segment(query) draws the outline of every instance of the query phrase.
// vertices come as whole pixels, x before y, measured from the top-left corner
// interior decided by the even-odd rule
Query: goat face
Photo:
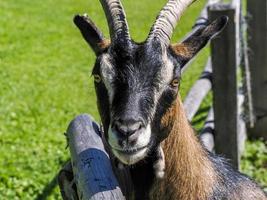
[[[160,123],[161,117],[164,113],[171,105],[177,94],[180,75],[180,65],[179,60],[175,58],[170,50],[166,51],[161,45],[158,40],[151,44],[139,44],[132,43],[131,48],[128,52],[117,52],[118,48],[111,48],[107,51],[99,56],[92,73],[95,77],[95,85],[98,101],[98,106],[104,127],[106,138],[114,154],[123,162],[127,164],[133,164],[146,156],[150,148],[159,143],[167,135],[161,130]]]
[[[147,39],[144,43],[138,44],[131,40],[129,34],[124,12],[119,0],[102,0],[101,2],[105,11],[109,24],[111,39],[111,43],[108,43],[101,33],[87,16],[77,16],[73,19],[75,23],[81,31],[85,39],[96,53],[97,57],[93,72],[95,79],[95,86],[97,97],[98,107],[103,125],[105,137],[115,156],[122,162],[126,164],[133,164],[141,160],[165,138],[167,137],[169,132],[167,127],[161,123],[162,119],[166,112],[173,104],[178,92],[181,70],[184,65],[215,35],[222,30],[227,21],[227,17],[222,17],[209,24],[202,26],[189,37],[180,44],[170,45],[169,40],[176,22],[181,14],[181,8],[193,1],[184,1],[182,7],[179,7],[182,1],[172,1],[175,5],[169,5],[170,1],[161,12],[153,26]],[[166,15],[168,19],[175,16],[176,20],[170,19],[166,20]],[[173,11],[176,5],[180,8]],[[117,6],[111,6],[115,1]],[[168,12],[176,12],[171,14]]]

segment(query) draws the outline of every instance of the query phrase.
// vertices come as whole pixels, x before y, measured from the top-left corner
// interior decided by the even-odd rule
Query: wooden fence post
[[[267,141],[267,1],[265,0],[247,0],[248,24],[248,35],[249,59],[249,63],[251,75],[251,79],[253,106],[255,116],[256,120],[254,127],[249,130],[251,136],[260,137],[264,137]]]
[[[229,21],[227,26],[223,32],[216,38],[211,41],[211,52],[213,71],[213,89],[214,95],[213,99],[215,123],[215,152],[223,155],[227,158],[231,160],[232,164],[237,168],[239,167],[240,156],[239,147],[240,146],[238,138],[239,129],[238,120],[239,122],[238,99],[237,68],[239,64],[240,60],[238,51],[240,50],[239,43],[239,25],[237,8],[230,4],[214,4],[209,7],[209,19],[213,20],[220,16],[225,15],[229,17]]]
[[[99,127],[92,119],[89,115],[80,115],[73,120],[70,124],[67,131],[67,135],[71,157],[74,179],[77,189],[79,199],[87,199],[96,200],[100,199],[105,200],[120,200],[125,199],[120,188],[113,171],[109,156],[105,150],[102,140],[99,134]]]

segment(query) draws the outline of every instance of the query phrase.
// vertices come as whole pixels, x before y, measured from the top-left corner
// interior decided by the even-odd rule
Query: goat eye
[[[100,83],[101,82],[101,78],[100,75],[96,74],[92,75],[94,76],[94,80],[96,83]]]
[[[170,84],[172,87],[178,87],[179,85],[179,80],[180,79],[176,78],[172,80]]]

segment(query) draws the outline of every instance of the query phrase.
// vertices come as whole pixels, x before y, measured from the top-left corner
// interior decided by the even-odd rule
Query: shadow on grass
[[[198,117],[198,118],[193,120],[192,123],[193,126],[197,125],[199,123],[203,122],[206,118],[208,116],[202,115],[204,116]]]
[[[204,107],[199,109],[194,117],[193,122],[192,120],[192,125],[194,126],[199,123],[204,121],[206,119],[208,111],[210,110],[210,106],[206,106]]]
[[[35,199],[36,200],[46,200],[50,195],[53,191],[55,187],[57,187],[58,184],[57,179],[57,175],[55,175],[53,179],[44,187],[42,191]]]

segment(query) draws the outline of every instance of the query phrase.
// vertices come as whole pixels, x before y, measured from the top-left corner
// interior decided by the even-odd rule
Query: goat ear
[[[193,57],[208,43],[210,39],[211,39],[217,35],[223,30],[226,25],[228,21],[228,17],[227,16],[223,16],[219,18],[218,18],[211,23],[204,27],[199,29],[183,41],[182,43],[171,45],[171,48],[174,52],[182,61],[182,66],[183,66]]]
[[[76,15],[73,20],[75,24],[79,29],[82,35],[85,40],[93,50],[97,56],[98,55],[100,54],[109,46],[110,42],[109,40],[105,39],[102,33],[96,26],[92,21],[87,15],[79,16],[81,15]]]

